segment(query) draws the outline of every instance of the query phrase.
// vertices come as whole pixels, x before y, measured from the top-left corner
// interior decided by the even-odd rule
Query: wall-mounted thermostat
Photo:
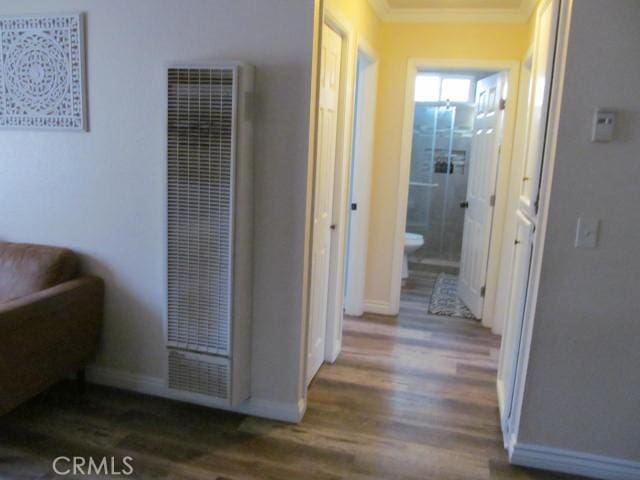
[[[613,140],[616,118],[616,111],[597,109],[594,114],[591,142],[609,142]]]

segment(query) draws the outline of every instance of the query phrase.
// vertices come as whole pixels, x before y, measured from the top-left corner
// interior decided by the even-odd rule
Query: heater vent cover
[[[227,360],[204,354],[195,354],[186,352],[170,351],[169,356],[169,387],[173,389],[211,396],[225,400],[229,398],[229,364]]]
[[[251,397],[251,380],[253,260],[253,90],[255,72],[252,66],[242,62],[223,61],[205,64],[167,66],[167,337],[168,385],[180,399],[208,404],[207,399],[224,399],[217,406],[236,406]]]
[[[168,346],[187,350],[228,356],[230,347],[233,242],[234,157],[236,110],[236,67],[223,68],[170,68],[168,72]]]

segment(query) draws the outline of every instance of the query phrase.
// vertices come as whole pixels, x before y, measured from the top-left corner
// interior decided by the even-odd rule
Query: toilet
[[[402,279],[406,279],[409,275],[408,264],[408,254],[412,253],[422,247],[424,243],[424,239],[422,235],[414,233],[405,232],[404,253],[403,260],[402,275]]]

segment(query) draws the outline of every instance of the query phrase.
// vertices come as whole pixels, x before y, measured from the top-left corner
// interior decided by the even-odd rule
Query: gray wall
[[[640,460],[640,283],[640,3],[636,0],[576,0],[574,4],[559,130],[557,157],[552,187],[548,229],[544,252],[541,279],[519,441],[635,460]],[[617,134],[613,144],[593,144],[589,142],[592,114],[596,107],[611,107],[619,110]],[[573,247],[577,218],[582,215],[601,218],[599,245],[594,249],[577,249]]]
[[[166,302],[164,229],[165,225],[165,65],[169,62],[205,61],[215,59],[243,60],[257,65],[256,87],[258,102],[255,135],[255,318],[253,336],[253,396],[270,401],[298,402],[301,390],[302,286],[313,17],[313,0],[104,0],[1,0],[0,15],[81,11],[87,13],[88,94],[90,133],[0,131],[0,240],[68,246],[82,254],[86,270],[104,277],[107,283],[106,321],[98,365],[128,374],[159,380],[165,377],[164,307]]]

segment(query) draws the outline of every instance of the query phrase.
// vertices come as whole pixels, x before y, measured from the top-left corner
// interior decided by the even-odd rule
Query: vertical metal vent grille
[[[170,68],[168,74],[168,345],[182,349],[225,355],[229,352],[231,289],[233,168],[235,115],[234,94],[235,69]]]
[[[196,393],[215,397],[223,399],[227,399],[229,390],[229,371],[228,364],[202,354],[191,354],[180,352],[169,352],[169,387],[174,389]]]

